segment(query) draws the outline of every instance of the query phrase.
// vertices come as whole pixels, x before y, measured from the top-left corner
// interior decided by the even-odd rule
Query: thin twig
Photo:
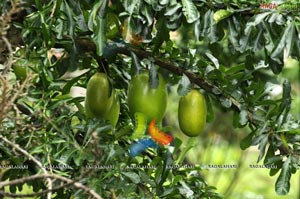
[[[52,189],[47,189],[39,192],[27,194],[17,194],[1,191],[0,192],[0,196],[10,197],[15,198],[23,198],[34,197],[44,195],[50,192],[53,192],[72,185],[74,183],[67,183],[59,186],[57,186]]]
[[[8,49],[9,54],[7,62],[5,65],[6,66],[4,70],[3,71],[3,76],[6,76],[7,75],[9,71],[12,66],[13,62],[13,50],[11,44],[6,37],[7,36],[3,36],[1,37]]]
[[[0,134],[0,139],[6,143],[7,144],[11,146],[15,149],[19,151],[29,158],[31,160],[39,167],[40,167],[43,172],[43,173],[48,175],[48,173],[47,171],[40,161],[35,158],[35,157],[30,154],[25,150],[19,146],[20,145],[14,143],[10,141],[5,137],[1,135]],[[52,182],[50,178],[46,178],[48,189],[52,190]],[[47,195],[47,198],[50,199],[51,199],[52,193],[53,192],[49,192]]]
[[[25,87],[29,85],[29,81],[31,80],[31,76],[29,75],[23,82],[20,87],[17,88],[15,94],[9,99],[8,100],[7,92],[9,83],[7,79],[5,77],[1,76],[0,75],[0,80],[3,84],[2,99],[2,109],[0,112],[0,126],[1,124],[3,119],[9,111],[13,105],[15,101],[21,94],[25,88]]]
[[[31,176],[20,178],[15,180],[9,181],[0,182],[0,189],[1,189],[6,186],[10,186],[13,185],[26,183],[26,182],[34,180],[43,178],[50,179],[50,178],[62,181],[72,185],[76,188],[81,189],[90,195],[97,199],[102,199],[102,197],[92,189],[86,186],[79,182],[73,180],[66,177],[61,176],[56,174],[49,174],[43,173],[45,174],[39,174]]]

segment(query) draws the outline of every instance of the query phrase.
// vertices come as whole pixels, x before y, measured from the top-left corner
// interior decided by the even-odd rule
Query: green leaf
[[[182,5],[180,3],[176,3],[176,4],[167,7],[165,12],[164,15],[165,16],[169,17],[175,15],[180,9],[181,7],[182,9]]]
[[[138,14],[143,4],[143,2],[139,0],[125,0],[124,2],[123,0],[123,5],[124,7],[128,12],[130,16],[134,14],[135,13],[137,13]]]
[[[285,80],[283,84],[283,92],[282,101],[279,107],[279,112],[277,118],[277,128],[280,129],[283,123],[284,125],[285,121],[286,123],[287,117],[291,108],[291,104],[292,100],[291,95],[291,85],[289,81],[287,80]]]
[[[133,60],[133,62],[132,62],[134,66],[135,67],[131,67],[135,69],[134,72],[132,69],[134,75],[135,74],[139,74],[142,70],[142,66],[141,66],[139,58],[137,57],[135,53],[131,51],[131,56]]]
[[[207,113],[206,122],[207,122],[209,123],[214,121],[214,117],[215,117],[213,106],[211,98],[207,95],[205,95],[207,108]]]
[[[181,164],[184,159],[185,156],[188,151],[195,146],[197,142],[197,138],[195,137],[193,138],[189,138],[187,145],[186,145],[179,155],[176,161],[175,162],[176,165]]]
[[[286,108],[287,112],[290,110],[291,100],[292,102],[291,95],[291,85],[289,81],[287,80],[286,79],[283,83],[283,90],[282,101],[279,107],[279,112],[281,115]]]
[[[231,44],[233,45],[234,49],[238,49],[239,48],[238,31],[235,26],[233,20],[234,19],[229,19],[228,21],[228,25],[229,31],[228,38]]]
[[[218,59],[216,58],[211,54],[207,52],[208,53],[205,53],[207,57],[211,60],[216,67],[216,69],[220,69],[218,68],[220,67]]]
[[[191,195],[192,197],[194,193],[193,190],[192,191],[190,187],[188,187],[188,186],[184,181],[180,181],[180,184],[183,186],[179,187],[179,192],[184,196],[186,197],[184,198],[191,198]]]
[[[228,17],[232,14],[231,12],[227,10],[222,9],[217,11],[216,11],[213,16],[213,18],[215,21],[215,23],[217,23],[222,20],[227,18]]]
[[[163,17],[159,17],[157,20],[156,27],[157,31],[158,31],[155,38],[153,40],[154,44],[154,48],[153,52],[156,53],[163,43],[163,42],[168,41],[170,37],[169,32],[165,24],[167,23],[166,19]]]
[[[280,59],[275,60],[277,61],[273,60],[270,56],[268,59],[269,65],[274,74],[278,74],[282,71],[283,65],[281,61],[280,60]]]
[[[244,150],[250,147],[252,142],[252,139],[254,135],[254,133],[249,133],[251,134],[248,134],[245,138],[241,140],[240,144],[240,148],[243,150]]]
[[[281,161],[276,161],[278,162],[274,162],[274,167],[271,167],[270,172],[269,170],[269,175],[272,176],[276,175],[280,170],[282,168],[283,162]]]
[[[144,5],[141,10],[141,13],[146,17],[147,23],[148,26],[152,25],[154,19],[153,14],[152,8],[151,10],[150,7],[145,5]]]
[[[278,63],[281,62],[281,58],[283,53],[284,48],[286,50],[286,54],[289,56],[294,44],[293,40],[295,32],[295,23],[294,21],[290,23],[289,23],[285,30],[285,31],[282,36],[280,41],[277,46],[273,51],[271,55],[271,59],[272,59]]]
[[[245,65],[244,64],[240,64],[240,65],[233,66],[227,69],[225,72],[227,75],[231,75],[239,72],[244,70],[245,69]]]
[[[268,135],[266,134],[262,134],[258,148],[260,151],[260,152],[257,162],[258,162],[263,158],[265,154],[265,150],[268,143]]]
[[[248,120],[248,114],[246,110],[242,110],[239,115],[239,119],[240,117],[239,121],[240,125],[244,126],[245,125],[247,124]]]
[[[66,1],[64,1],[66,11],[65,9],[65,11],[67,15],[69,24],[68,23],[69,31],[69,36],[73,37],[74,36],[75,22],[73,18],[74,13],[72,11],[70,7]]]
[[[97,18],[99,17],[98,14],[99,10],[103,3],[103,1],[98,1],[93,7],[89,14],[88,24],[88,28],[92,31],[94,30],[94,26],[97,22]]]
[[[290,156],[283,164],[281,172],[275,184],[275,189],[277,194],[280,195],[285,195],[289,193],[290,186],[291,170],[290,166],[291,158]]]
[[[192,23],[196,21],[200,16],[200,14],[197,9],[197,8],[194,3],[190,0],[182,0],[183,10],[183,12],[186,18],[188,23]]]
[[[154,89],[158,88],[159,84],[159,78],[156,67],[155,66],[151,61],[151,66],[149,72],[149,87],[153,89]]]
[[[140,179],[139,175],[133,172],[122,172],[122,174],[128,178],[135,184],[136,184],[140,183],[141,179]]]
[[[175,138],[173,142],[174,142],[174,148],[175,146],[174,151],[175,154],[180,148],[180,147],[182,144],[183,143],[182,140],[176,137]]]
[[[73,85],[78,82],[78,80],[82,78],[84,76],[85,76],[88,71],[85,71],[84,73],[79,76],[74,78],[66,83],[63,87],[62,92],[62,94],[66,94],[70,93],[70,90]]]
[[[106,22],[105,18],[96,17],[96,28],[93,36],[93,40],[96,46],[97,54],[97,55],[102,56],[102,55],[104,51],[105,45],[106,47],[106,43],[105,28]]]
[[[226,108],[230,108],[232,105],[232,101],[230,99],[223,97],[220,98],[220,99],[222,106],[224,106]]]
[[[190,88],[191,84],[189,78],[184,74],[183,74],[178,86],[177,92],[179,95],[180,96],[184,96],[190,91],[191,87]]]

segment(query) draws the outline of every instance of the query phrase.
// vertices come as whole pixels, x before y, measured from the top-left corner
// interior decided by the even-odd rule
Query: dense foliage
[[[241,148],[245,149],[254,145],[259,147],[258,162],[271,166],[270,176],[280,172],[275,187],[276,192],[281,195],[289,192],[291,175],[299,168],[300,142],[299,114],[290,114],[292,100],[291,95],[291,83],[287,80],[281,82],[276,77],[283,69],[290,57],[298,59],[300,52],[300,28],[299,13],[297,9],[293,9],[297,2],[290,1],[271,9],[263,9],[262,4],[255,1],[227,1],[155,0],[104,0],[100,1],[88,0],[47,0],[21,1],[1,1],[0,8],[2,13],[0,28],[2,46],[0,50],[6,55],[2,64],[0,119],[0,159],[2,164],[11,165],[28,165],[28,169],[12,169],[0,170],[1,181],[25,178],[40,173],[49,174],[48,178],[42,177],[37,180],[24,180],[9,186],[9,192],[2,190],[0,195],[15,194],[17,189],[21,190],[24,182],[33,187],[33,191],[41,195],[46,193],[50,186],[54,198],[86,198],[85,194],[93,195],[93,191],[104,198],[221,198],[214,188],[206,183],[201,174],[201,167],[197,165],[187,166],[184,157],[187,152],[193,145],[195,140],[191,139],[187,146],[182,146],[182,141],[175,137],[171,145],[148,150],[142,155],[132,158],[128,151],[130,145],[136,141],[131,138],[135,123],[127,105],[127,95],[129,82],[135,74],[146,69],[150,70],[150,76],[156,77],[157,72],[161,73],[169,86],[178,85],[178,95],[183,96],[192,88],[200,89],[205,95],[207,103],[207,123],[214,120],[213,105],[225,111],[233,111],[232,125],[236,128],[249,128],[251,132],[241,143]],[[104,72],[110,77],[112,85],[120,99],[120,117],[115,129],[108,121],[87,118],[84,112],[84,95],[72,94],[79,89],[86,88],[88,81],[98,71]],[[282,96],[274,96],[273,91],[276,84],[282,84]],[[16,66],[25,67],[20,76],[15,68]],[[58,175],[72,180],[62,180]],[[49,165],[59,165],[56,169]],[[4,186],[0,182],[0,190]],[[182,168],[172,168],[178,165]],[[75,188],[69,189],[72,184]],[[12,34],[13,28],[16,35]]]

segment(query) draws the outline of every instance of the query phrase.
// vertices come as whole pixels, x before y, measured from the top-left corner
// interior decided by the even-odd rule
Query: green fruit
[[[116,92],[113,91],[113,102],[111,107],[109,111],[108,109],[108,112],[104,115],[104,119],[109,121],[113,127],[115,127],[118,121],[120,112],[120,103],[119,98]]]
[[[88,104],[89,104],[87,100],[87,98],[85,98],[85,104],[84,105],[85,109],[85,113],[88,119],[89,118],[96,118],[96,117],[91,111]]]
[[[179,124],[180,128],[185,135],[192,137],[198,136],[203,130],[205,126],[206,122],[207,110],[205,97],[197,90],[193,89],[185,96],[181,97],[180,102],[179,100],[178,115]]]
[[[105,73],[101,73],[97,72],[96,74],[91,77],[87,85],[86,102],[86,109],[87,115],[89,115],[97,117],[97,118],[104,117],[108,110],[110,110],[113,103],[113,98],[111,90],[109,81],[107,76]]]
[[[148,73],[141,73],[143,74],[136,75],[131,81],[129,85],[128,92],[128,105],[132,118],[136,112],[142,112],[146,117],[148,122],[155,118],[157,121],[161,121],[165,113],[167,104],[167,91],[165,82],[160,73],[158,76],[158,88],[151,88],[148,83],[149,79]]]
[[[27,66],[17,64],[13,66],[13,69],[17,79],[23,81],[26,79],[28,70]]]

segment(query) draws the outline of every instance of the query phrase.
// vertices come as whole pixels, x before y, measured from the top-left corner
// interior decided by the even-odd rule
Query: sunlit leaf
[[[196,21],[200,16],[200,14],[197,9],[197,8],[193,2],[194,1],[188,0],[182,0],[183,10],[183,12],[186,18],[188,23],[192,23]]]

